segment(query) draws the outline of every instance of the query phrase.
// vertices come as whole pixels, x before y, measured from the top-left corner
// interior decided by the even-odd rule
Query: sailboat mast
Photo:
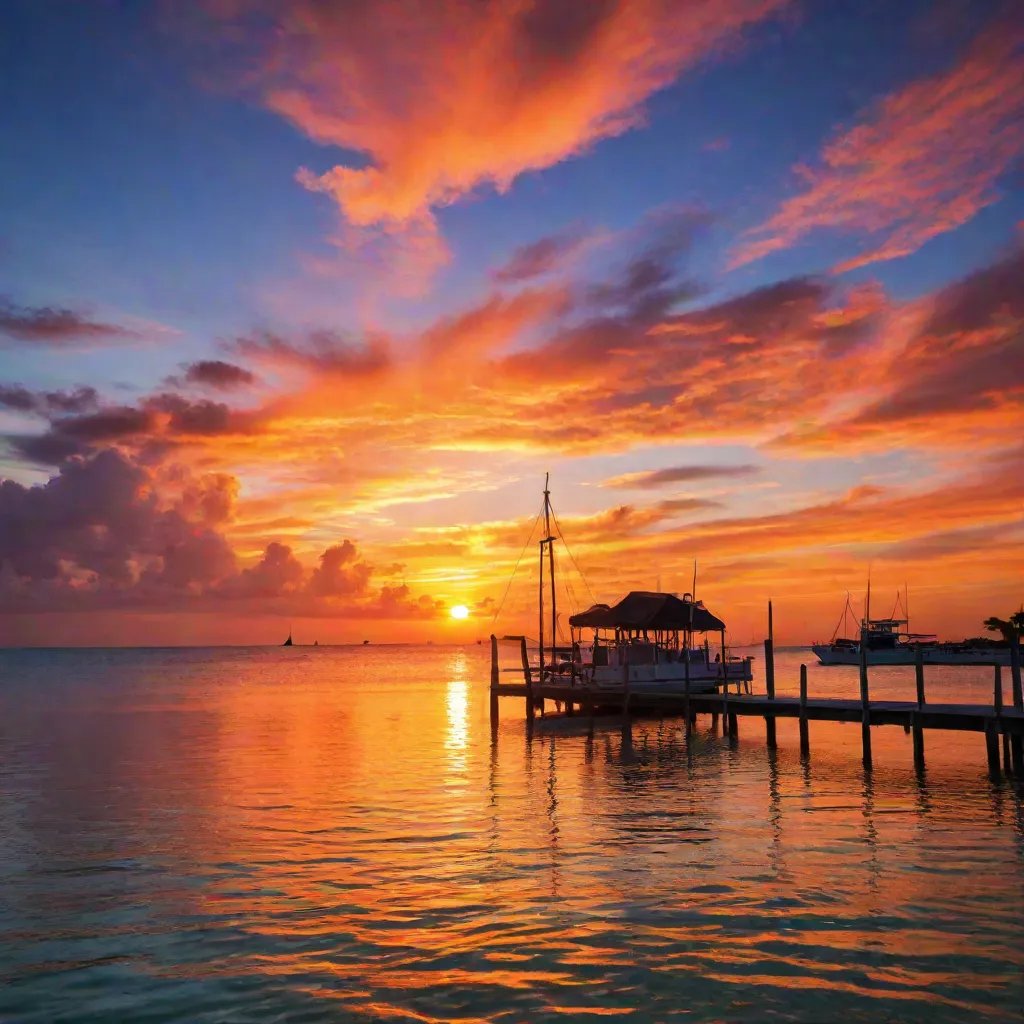
[[[539,680],[542,685],[544,681],[544,554],[545,541],[541,539],[539,547],[538,607],[538,635],[539,657]]]
[[[557,620],[556,597],[556,587],[554,566],[553,543],[554,539],[551,534],[550,521],[550,505],[549,474],[546,474],[544,496],[545,524],[548,547],[551,600],[551,620],[552,666],[555,662],[555,648],[557,644]]]

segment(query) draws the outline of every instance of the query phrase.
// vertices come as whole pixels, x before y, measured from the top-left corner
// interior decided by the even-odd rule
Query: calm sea
[[[601,1015],[637,1021],[688,1020],[915,1021],[1018,1020],[1024,1007],[1024,810],[1011,784],[988,782],[982,736],[928,734],[925,778],[914,774],[910,739],[898,727],[875,730],[873,774],[861,770],[858,726],[811,723],[811,760],[801,764],[795,723],[780,722],[778,752],[765,749],[763,722],[742,718],[737,746],[701,730],[687,746],[677,720],[599,721],[592,739],[576,723],[542,724],[528,737],[520,701],[504,700],[496,743],[487,724],[487,647],[421,647],[0,651],[0,1021],[410,1021],[540,1021]],[[928,696],[991,700],[991,670],[930,669]],[[857,695],[855,670],[811,668],[811,694]],[[912,672],[874,670],[873,693],[912,696]],[[795,692],[798,664],[809,652],[778,654],[779,690]]]

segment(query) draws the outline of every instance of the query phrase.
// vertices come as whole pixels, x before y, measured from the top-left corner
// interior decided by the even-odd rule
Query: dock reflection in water
[[[779,722],[779,751],[766,750],[762,728],[742,729],[738,745],[700,731],[688,740],[675,719],[599,723],[592,737],[576,722],[541,724],[528,736],[521,718],[506,709],[494,744],[487,719],[487,651],[434,647],[0,653],[0,892],[0,1020],[545,1020],[597,1013],[638,1020],[910,1020],[1017,1019],[1024,1002],[1024,818],[1019,797],[1006,782],[990,785],[977,736],[930,738],[924,777],[914,773],[910,741],[898,728],[877,731],[874,773],[861,771],[858,727],[813,723],[811,758],[800,761],[796,722]],[[816,673],[816,694],[856,692],[856,675]],[[953,692],[989,685],[963,674],[939,682]],[[778,656],[780,683],[806,655]]]

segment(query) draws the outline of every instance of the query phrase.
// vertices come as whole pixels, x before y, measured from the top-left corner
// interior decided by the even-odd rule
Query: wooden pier
[[[626,671],[622,687],[591,687],[574,677],[555,680],[550,672],[536,674],[529,660],[525,636],[501,638],[519,643],[521,666],[501,670],[498,658],[498,637],[491,636],[490,710],[492,726],[497,727],[500,697],[513,697],[525,700],[527,723],[532,724],[537,714],[543,715],[547,700],[562,706],[566,715],[582,714],[591,716],[604,709],[626,714],[639,709],[684,717],[689,730],[700,713],[721,717],[723,733],[738,737],[738,721],[744,717],[764,718],[767,746],[776,747],[776,719],[790,718],[799,720],[801,755],[810,755],[810,721],[860,722],[864,767],[872,768],[871,728],[895,724],[913,735],[914,767],[924,770],[925,732],[931,730],[978,732],[984,736],[989,774],[995,779],[1003,772],[1024,779],[1024,700],[1019,656],[1012,659],[1010,700],[1004,703],[1001,665],[990,665],[993,676],[992,704],[930,703],[926,698],[924,666],[919,652],[915,669],[916,699],[912,701],[870,700],[868,666],[861,655],[859,700],[808,697],[806,665],[801,665],[799,697],[778,697],[775,692],[773,640],[765,640],[765,694],[730,693],[725,685],[716,693],[688,693],[630,684]],[[522,682],[502,682],[502,671],[521,674]]]

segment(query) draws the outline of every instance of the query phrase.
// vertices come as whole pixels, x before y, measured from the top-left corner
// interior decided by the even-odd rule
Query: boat
[[[283,642],[281,646],[286,647],[293,646],[293,640],[291,631],[290,630],[287,639]]]
[[[724,645],[725,623],[687,592],[681,598],[674,593],[631,591],[615,605],[599,604],[569,618],[572,641],[572,664],[556,661],[551,671],[554,676],[572,675],[593,688],[621,688],[626,680],[634,690],[661,689],[677,692],[710,693],[726,683],[749,683],[752,679],[752,657],[730,657]],[[713,655],[709,634],[718,634],[721,642]]]
[[[838,636],[850,617],[856,622],[848,596],[842,617],[829,643],[813,643],[811,648],[821,664],[827,666],[860,664],[862,652],[867,665],[914,665],[920,655],[923,664],[966,665],[1011,665],[1011,652],[1009,642],[979,637],[956,642],[939,640],[935,634],[910,632],[906,600],[898,595],[892,616],[885,618],[870,618],[870,579],[864,617],[859,621],[856,638]],[[902,615],[896,614],[902,603]]]
[[[706,693],[736,683],[738,689],[752,680],[752,658],[730,656],[725,644],[726,625],[689,591],[683,595],[658,591],[631,591],[614,605],[599,603],[569,617],[570,645],[558,646],[554,551],[555,538],[551,532],[550,492],[546,478],[544,496],[545,538],[540,541],[540,564],[538,626],[540,667],[538,679],[547,686],[588,687],[596,691],[629,687],[634,704],[642,704],[644,695],[656,696],[659,691],[675,693]],[[552,645],[545,647],[544,568],[547,560],[551,599],[550,618]],[[713,648],[709,635],[718,635]]]

